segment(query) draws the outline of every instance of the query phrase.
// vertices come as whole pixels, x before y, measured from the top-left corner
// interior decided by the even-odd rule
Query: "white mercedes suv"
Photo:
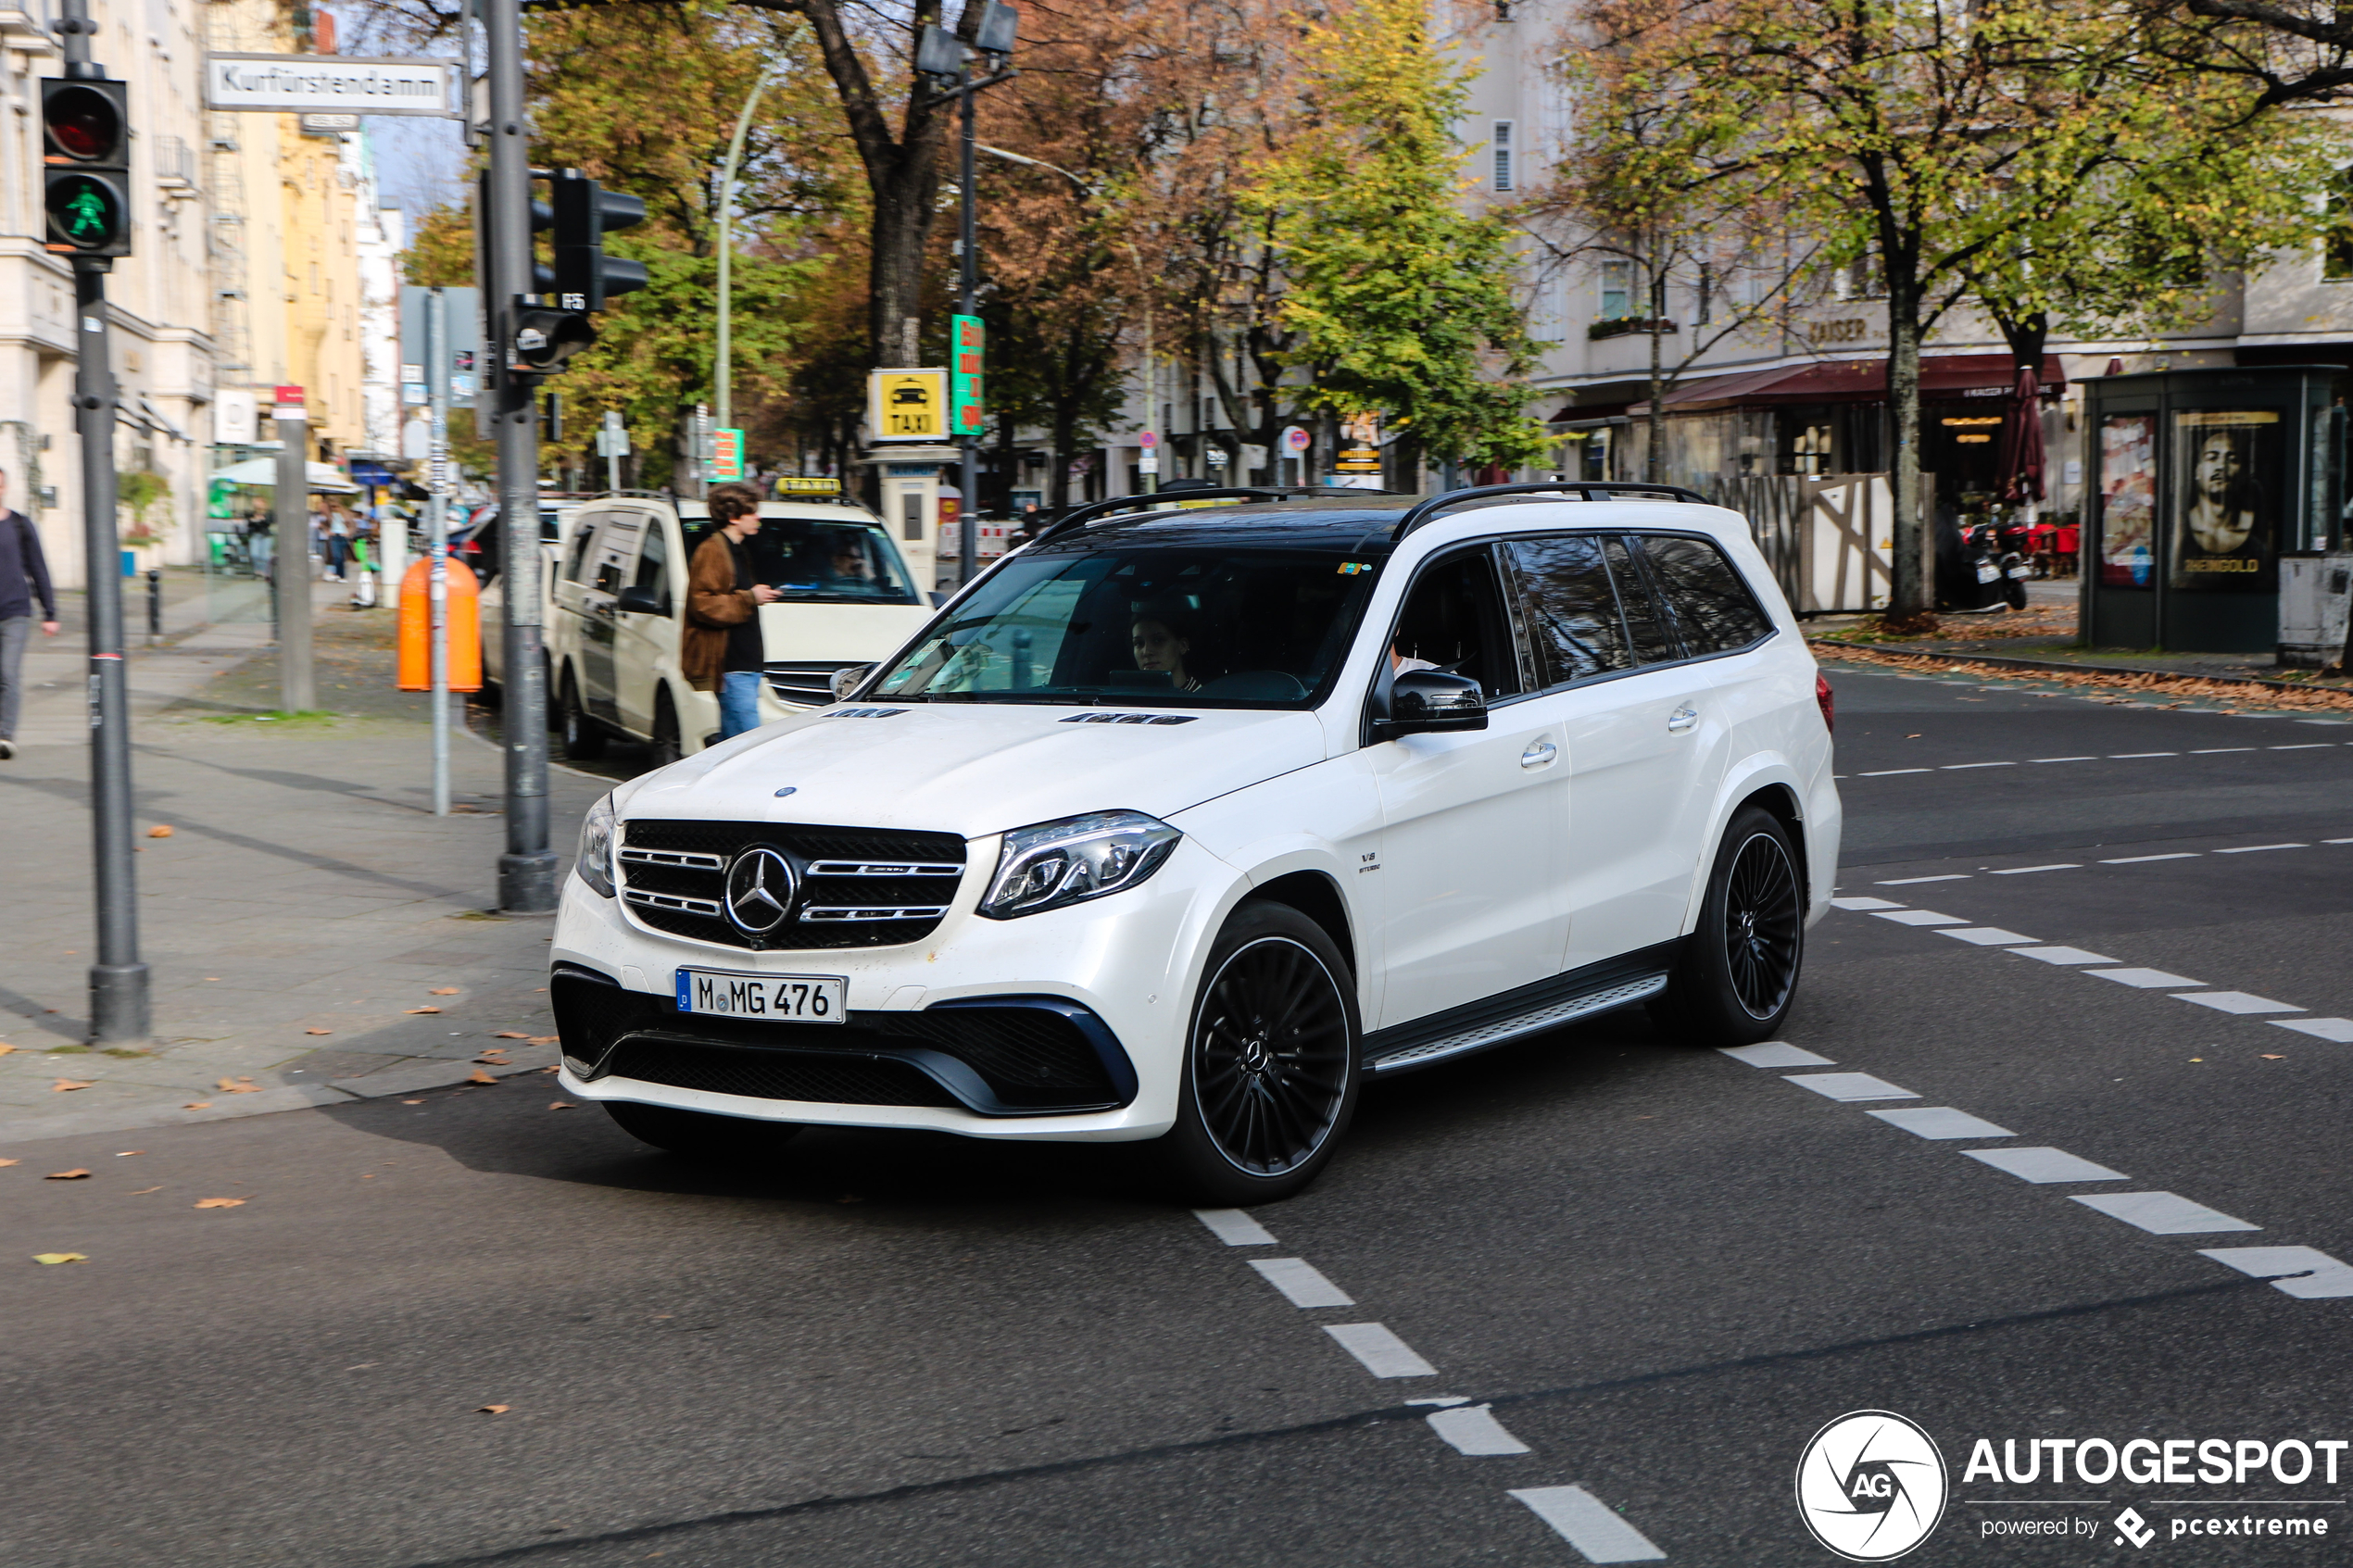
[[[1841,839],[1828,688],[1741,517],[1665,486],[1552,484],[1464,490],[1425,499],[1243,491],[1117,500],[1081,510],[974,581],[888,661],[843,674],[835,704],[746,734],[622,785],[589,812],[554,936],[552,985],[567,1093],[601,1102],[629,1133],[679,1153],[753,1155],[793,1126],[823,1123],[1048,1140],[1154,1140],[1174,1178],[1197,1200],[1246,1205],[1295,1193],[1331,1158],[1364,1080],[1419,1069],[1638,1000],[1671,1035],[1718,1046],[1768,1038],[1790,1009],[1807,925],[1826,909]]]

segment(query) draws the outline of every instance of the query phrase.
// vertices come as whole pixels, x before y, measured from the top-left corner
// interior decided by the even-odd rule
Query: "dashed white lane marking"
[[[2332,838],[2322,841],[2324,845],[2353,845],[2353,838]]]
[[[1381,1323],[1324,1324],[1324,1330],[1374,1375],[1382,1379],[1436,1375],[1436,1369]]]
[[[2274,1026],[2296,1031],[2321,1039],[2337,1043],[2353,1043],[2353,1020],[2335,1017],[2320,1017],[2304,1019],[2278,1019],[2266,1021]]]
[[[1299,1309],[1353,1306],[1355,1301],[1303,1259],[1251,1259],[1251,1266]]]
[[[1927,768],[1908,768],[1906,769],[1889,770],[1863,772],[1860,777],[1879,777],[1910,773],[1922,773],[1937,770]]]
[[[2155,752],[2130,754],[2108,754],[2108,759],[2134,759],[2179,756],[2179,753],[2169,751]]]
[[[1791,1075],[1783,1079],[1785,1083],[1805,1088],[1830,1098],[1844,1102],[1883,1099],[1918,1099],[1919,1095],[1869,1074],[1855,1073]]]
[[[2032,763],[2039,764],[2049,763],[2061,763],[2101,759],[2092,756],[2071,756],[2064,757],[2037,759],[2030,759]]]
[[[1720,1053],[1756,1068],[1834,1065],[1831,1060],[1808,1050],[1782,1042],[1769,1042],[1739,1047],[1718,1047]]]
[[[1274,1245],[1276,1238],[1245,1211],[1234,1209],[1194,1210],[1196,1217],[1227,1247]]]
[[[2005,1138],[2016,1135],[2012,1132],[1971,1114],[1948,1107],[1905,1108],[1869,1110],[1868,1114],[1927,1139],[1941,1140],[1966,1138]]]
[[[2297,1298],[2311,1299],[2353,1297],[2353,1267],[2310,1247],[2259,1247],[2201,1249],[2201,1254],[2251,1276],[2271,1279],[2274,1288]]]
[[[2200,858],[2198,852],[2171,852],[2168,853],[2103,859],[2100,864],[2133,864],[2191,858]]]
[[[1969,922],[1959,918],[1927,910],[1896,909],[1876,911],[1877,917],[1907,926],[1949,925],[1965,925]]]
[[[2040,1185],[2130,1180],[2129,1176],[2055,1148],[2038,1147],[1963,1150],[1966,1155],[2028,1182]]]
[[[1939,771],[1961,771],[1970,769],[1998,767],[2018,765],[2011,760],[1976,762],[1967,764],[1941,765]]]
[[[1850,911],[1862,911],[1901,909],[1901,905],[1895,902],[1880,898],[1865,897],[1835,897],[1830,901],[1834,907]]]
[[[2267,749],[2273,750],[2310,749],[2334,746],[2335,743],[2298,743],[2295,744],[2271,746]]]
[[[2080,972],[2138,988],[2149,989],[2200,986],[2207,983],[2176,975],[2156,969],[2126,967],[2102,970],[2086,970]]]
[[[1992,871],[1991,874],[2005,875],[2028,874],[2067,869],[2082,869],[2082,863],[2051,863],[2020,868],[2007,868]]]
[[[1937,875],[1895,879],[1878,882],[1874,885],[1890,886],[1904,885],[1956,880],[1971,880],[1970,873],[1945,873]]]
[[[1621,1517],[1579,1486],[1514,1489],[1509,1495],[1525,1504],[1592,1564],[1665,1561],[1667,1555]]]
[[[2234,746],[2233,747],[2203,748],[2190,751],[2187,755],[2210,755],[2238,752],[2253,752],[2259,748],[2252,746]]]
[[[2232,1217],[2168,1191],[2070,1196],[2073,1200],[2154,1235],[2175,1235],[2259,1231],[2261,1227]]]
[[[2173,998],[2192,1002],[2228,1013],[2243,1015],[2269,1012],[2296,1012],[2306,1010],[2296,1005],[2284,1003],[2237,991],[2219,991],[2193,993],[2174,992]]]
[[[2070,946],[2045,946],[2007,948],[2009,952],[2036,959],[2054,965],[2118,964],[2120,960]]]
[[[1436,1411],[1424,1419],[1437,1435],[1462,1454],[1473,1457],[1515,1455],[1531,1452],[1529,1448],[1508,1432],[1493,1415],[1490,1405],[1478,1404]]]
[[[2278,843],[2271,844],[2229,847],[2214,850],[2214,854],[2234,854],[2309,847],[2307,843]]]
[[[2002,946],[2006,945],[2037,943],[2039,939],[1995,927],[1977,927],[1959,929],[1944,929],[1937,931],[1937,935],[1981,946]]]

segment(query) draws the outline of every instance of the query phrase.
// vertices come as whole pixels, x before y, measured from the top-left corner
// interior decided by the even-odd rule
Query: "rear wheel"
[[[604,731],[582,709],[576,682],[568,671],[564,679],[559,706],[561,748],[566,759],[572,760],[595,759],[603,754],[607,738]]]
[[[1752,805],[1736,811],[1712,868],[1699,919],[1665,991],[1652,1000],[1648,1010],[1663,1030],[1699,1045],[1726,1046],[1765,1041],[1778,1032],[1791,1007],[1802,961],[1806,903],[1795,849],[1787,830],[1774,815]]]
[[[678,720],[666,688],[658,691],[650,741],[647,759],[648,771],[658,770],[679,760],[683,754]]]
[[[1186,1198],[1237,1208],[1287,1198],[1306,1187],[1326,1165],[1353,1114],[1357,1097],[1360,1029],[1353,982],[1343,956],[1322,928],[1289,906],[1247,904],[1233,916],[1213,947],[1195,1002],[1187,1045],[1176,1123],[1156,1146],[1163,1170]]]
[[[638,1140],[685,1158],[717,1163],[750,1162],[778,1150],[802,1129],[798,1124],[762,1122],[641,1103],[614,1101],[605,1103],[605,1110],[621,1129]]]

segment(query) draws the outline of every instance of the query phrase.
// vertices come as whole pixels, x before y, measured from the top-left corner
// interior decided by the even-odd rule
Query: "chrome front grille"
[[[802,707],[824,706],[835,700],[831,684],[835,672],[867,661],[853,660],[802,660],[769,662],[763,667],[763,676],[774,695],[783,702]]]
[[[922,940],[946,917],[965,868],[965,842],[958,835],[810,824],[705,822],[649,819],[625,822],[619,854],[622,900],[633,918],[654,930],[729,947],[770,951],[893,946]],[[747,934],[728,918],[725,906],[727,871],[739,854],[756,846],[773,848],[791,863],[798,881],[792,917],[764,935]]]

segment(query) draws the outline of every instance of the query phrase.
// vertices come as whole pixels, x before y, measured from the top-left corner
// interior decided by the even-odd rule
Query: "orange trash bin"
[[[459,692],[477,692],[482,686],[478,582],[471,569],[452,558],[447,563],[448,689]],[[431,654],[430,558],[422,558],[409,565],[402,579],[398,608],[396,690],[431,691]]]

